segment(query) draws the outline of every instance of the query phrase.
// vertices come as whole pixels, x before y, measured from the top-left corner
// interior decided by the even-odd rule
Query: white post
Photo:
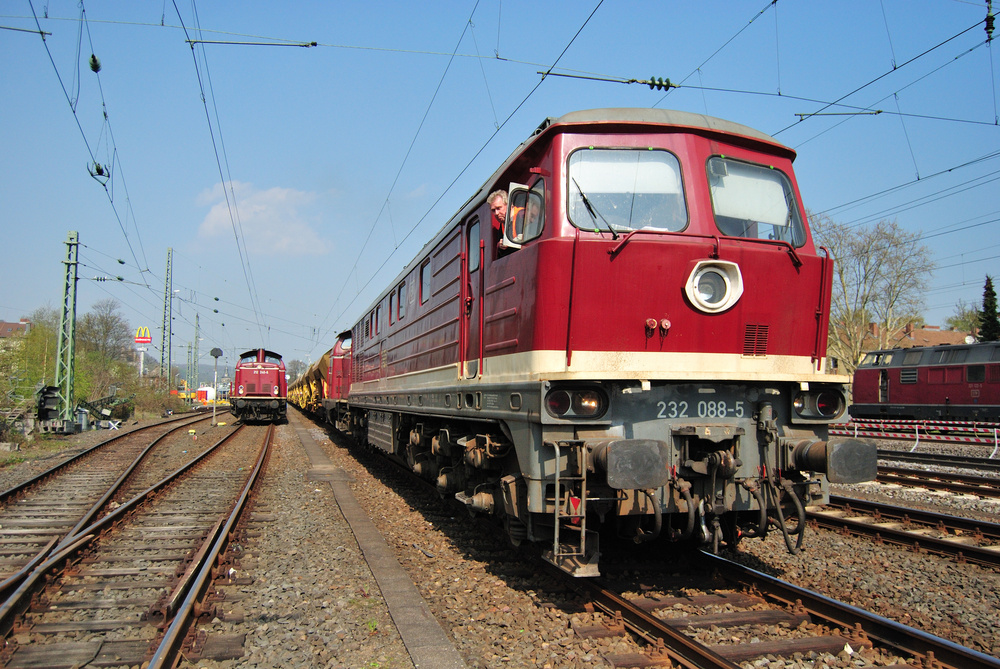
[[[210,352],[214,359],[214,372],[213,389],[214,393],[213,402],[213,409],[211,425],[214,427],[216,424],[216,411],[218,399],[217,365],[218,359],[223,353],[222,349],[215,347]]]

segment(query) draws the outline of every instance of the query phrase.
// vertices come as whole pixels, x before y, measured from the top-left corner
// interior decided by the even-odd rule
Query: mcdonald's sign
[[[140,327],[136,329],[135,339],[135,343],[140,344],[148,344],[152,342],[150,331],[148,327]]]

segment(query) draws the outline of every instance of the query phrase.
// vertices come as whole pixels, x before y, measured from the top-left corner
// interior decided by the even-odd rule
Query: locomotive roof
[[[281,359],[282,357],[281,355],[275,352],[265,349],[261,349],[252,349],[240,354],[239,358],[243,358],[252,355],[257,356],[260,351],[264,351],[265,357],[272,356]]]
[[[769,135],[744,125],[711,116],[683,111],[648,108],[603,108],[570,112],[559,117],[546,119],[539,127],[536,133],[554,124],[598,124],[619,123],[664,125],[701,129],[733,135],[740,135],[769,143],[794,154],[792,150],[786,147]]]

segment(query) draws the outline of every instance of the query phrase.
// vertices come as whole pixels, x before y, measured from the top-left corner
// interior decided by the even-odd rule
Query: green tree
[[[839,360],[845,373],[852,375],[866,350],[895,346],[904,326],[909,323],[922,323],[923,297],[933,266],[930,248],[921,244],[919,234],[906,231],[894,221],[880,221],[873,226],[857,227],[835,222],[827,216],[810,214],[809,218],[815,243],[830,250],[834,263],[828,354]]]
[[[978,341],[983,342],[996,341],[1000,341],[1000,319],[998,319],[997,302],[997,298],[991,277],[988,274],[985,281],[980,319],[980,328],[978,336]]]

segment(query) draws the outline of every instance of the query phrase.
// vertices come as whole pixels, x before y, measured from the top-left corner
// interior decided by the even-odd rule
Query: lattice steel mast
[[[172,301],[172,248],[168,248],[165,278],[164,311],[161,340],[160,363],[160,373],[161,377],[165,375],[168,387],[171,380],[171,366],[172,362],[171,355]]]
[[[66,424],[74,420],[74,383],[75,359],[76,290],[78,277],[78,256],[79,236],[75,230],[68,233],[65,267],[64,297],[58,338],[54,385],[59,389],[61,402],[60,411],[60,419]]]

